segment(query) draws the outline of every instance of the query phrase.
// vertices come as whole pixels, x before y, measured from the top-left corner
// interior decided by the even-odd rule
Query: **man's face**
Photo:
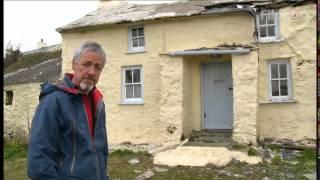
[[[97,83],[99,79],[100,74],[103,68],[103,57],[98,53],[90,51],[85,50],[81,55],[78,61],[74,61],[72,65],[72,68],[74,72],[74,76],[72,80],[73,83],[78,86],[82,92],[87,94],[88,93],[92,90]]]

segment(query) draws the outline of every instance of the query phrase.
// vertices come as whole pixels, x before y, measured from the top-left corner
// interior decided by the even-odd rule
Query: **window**
[[[278,13],[274,10],[270,10],[262,10],[258,13],[257,18],[258,33],[258,37],[259,41],[268,41],[277,40],[278,38],[278,25],[279,27],[278,18]]]
[[[273,101],[287,101],[292,99],[291,90],[291,70],[289,61],[271,61],[269,64],[269,92],[270,100]]]
[[[123,75],[123,100],[125,102],[142,102],[143,100],[143,93],[142,74],[142,67],[140,66],[133,66],[131,67],[123,67],[123,71],[122,69]]]
[[[129,28],[129,34],[128,39],[129,47],[129,51],[144,51],[145,43],[144,31],[144,27],[133,27]]]
[[[5,105],[12,105],[13,97],[13,91],[6,91],[6,100]]]

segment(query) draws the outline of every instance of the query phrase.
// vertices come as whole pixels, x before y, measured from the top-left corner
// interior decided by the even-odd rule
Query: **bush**
[[[257,154],[257,150],[253,148],[249,148],[248,153],[249,156],[256,156]]]

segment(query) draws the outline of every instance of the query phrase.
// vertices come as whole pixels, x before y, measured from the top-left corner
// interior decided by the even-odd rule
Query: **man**
[[[72,67],[74,74],[66,73],[63,81],[56,84],[45,83],[41,86],[40,101],[33,119],[32,124],[28,154],[28,176],[34,180],[108,180],[107,172],[107,163],[108,151],[107,136],[105,124],[105,107],[102,99],[102,95],[95,86],[99,79],[100,74],[106,62],[105,53],[99,44],[94,42],[86,42],[80,48],[76,50],[73,58]]]

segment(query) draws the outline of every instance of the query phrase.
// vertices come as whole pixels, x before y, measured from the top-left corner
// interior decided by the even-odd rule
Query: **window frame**
[[[292,77],[291,64],[289,60],[270,60],[267,65],[268,69],[267,82],[268,80],[268,93],[269,101],[274,102],[282,102],[291,101],[293,100],[292,93]],[[287,87],[288,91],[286,96],[277,96],[272,96],[272,78],[271,65],[273,65],[274,64],[286,64],[287,78]],[[278,77],[278,81],[280,81],[280,79],[282,78]],[[280,72],[278,69],[278,74],[279,76]],[[278,90],[281,91],[280,89],[280,85]],[[280,93],[282,92],[278,92]]]
[[[13,90],[6,90],[5,93],[6,91],[5,104],[7,106],[13,105],[13,99],[14,95]],[[9,96],[9,92],[11,92],[11,96],[10,103],[8,103],[9,101],[8,100]]]
[[[278,41],[280,38],[280,28],[279,17],[279,13],[277,9],[260,9],[256,16],[256,20],[258,35],[258,41],[261,42],[267,42]],[[261,12],[266,10],[267,11],[271,10],[273,11],[274,19],[274,24],[268,24],[267,18],[266,20],[266,24],[262,25],[260,24],[260,20]],[[275,26],[274,31],[275,31],[275,35],[274,36],[260,37],[260,27],[263,26],[268,27],[272,25],[273,27],[273,25]],[[267,15],[268,17],[268,14]]]
[[[140,65],[136,65],[132,66],[124,66],[121,68],[122,73],[121,88],[121,100],[123,104],[139,104],[143,103],[144,99],[144,94],[143,71],[143,67]],[[126,71],[130,69],[132,74],[134,69],[139,69],[140,71],[140,78],[141,92],[141,97],[139,98],[126,98],[126,85],[128,85],[129,84],[125,82],[126,78]],[[136,83],[130,83],[133,84],[138,84]],[[134,95],[134,91],[133,89],[133,93]],[[133,79],[133,76],[132,77]]]
[[[132,26],[128,28],[128,51],[131,52],[140,52],[145,51],[146,41],[145,34],[145,30],[144,26],[140,25],[138,26]],[[139,28],[143,28],[143,36],[139,36],[136,38],[140,38],[143,37],[144,41],[144,46],[133,47],[133,42],[132,31],[135,29],[137,29],[137,33],[138,35],[138,30]]]

